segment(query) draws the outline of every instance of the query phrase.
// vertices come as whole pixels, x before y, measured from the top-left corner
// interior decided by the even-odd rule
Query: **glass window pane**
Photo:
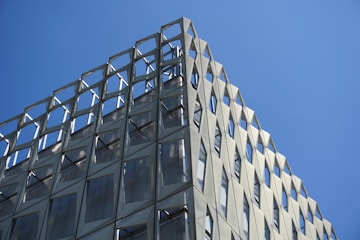
[[[220,202],[221,208],[225,216],[227,215],[227,204],[228,186],[228,179],[225,171],[223,168],[222,177],[221,187],[220,196]]]
[[[203,191],[204,183],[205,173],[206,165],[206,161],[207,155],[203,144],[201,141],[200,148],[198,161],[197,168],[197,178],[200,186]]]
[[[86,207],[85,222],[89,222],[103,219],[108,218],[113,216],[114,212],[114,184],[113,175],[109,175],[107,176],[101,177],[94,179],[88,181],[86,201]]]
[[[151,112],[145,112],[143,113],[131,116],[130,120],[129,121],[129,127],[130,145],[135,145],[144,143],[148,142],[152,140],[154,136],[154,126],[153,122],[151,118]]]
[[[57,239],[62,238],[69,237],[74,235],[75,226],[76,206],[76,193],[73,194],[53,199],[51,203],[50,211],[48,220],[47,235],[47,239]]]
[[[125,203],[129,203],[134,202],[151,200],[153,196],[153,192],[152,183],[150,160],[148,157],[139,159],[128,161],[124,163],[124,175]]]
[[[168,185],[173,184],[186,182],[190,180],[189,171],[189,165],[187,157],[185,153],[184,139],[174,141],[160,144],[161,165],[163,180],[164,185]]]
[[[245,238],[247,240],[249,239],[249,204],[247,200],[245,195],[244,194],[243,211],[243,225],[242,227]]]
[[[185,112],[183,104],[183,97],[184,96],[180,95],[178,96],[166,98],[161,101],[161,108],[164,126],[166,128],[185,125],[187,122],[185,114]]]
[[[163,240],[167,240],[171,238],[171,239],[178,240],[188,239],[188,229],[187,225],[188,221],[188,217],[186,212],[185,209],[176,209],[175,212],[172,208],[170,211],[164,210],[160,211],[160,239]]]
[[[12,231],[11,238],[9,239],[14,240],[25,240],[23,239],[30,240],[37,240],[38,238],[37,233],[38,235],[39,214],[40,213],[34,213],[25,216],[19,217],[14,220],[14,225]]]

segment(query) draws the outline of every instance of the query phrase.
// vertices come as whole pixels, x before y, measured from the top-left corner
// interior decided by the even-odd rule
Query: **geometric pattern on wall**
[[[27,107],[24,112],[0,124],[0,228],[0,239],[171,239],[211,239],[338,239],[331,224],[324,218],[315,200],[308,196],[302,181],[292,173],[287,160],[277,149],[269,133],[262,129],[254,112],[246,106],[238,89],[229,82],[223,66],[215,61],[206,42],[199,38],[190,20],[182,18],[161,27],[161,31],[136,42],[135,46],[113,56],[104,64],[85,73],[77,80],[53,92],[51,96]]]

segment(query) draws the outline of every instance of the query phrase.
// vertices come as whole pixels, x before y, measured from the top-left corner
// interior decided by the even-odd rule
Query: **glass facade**
[[[285,157],[276,151],[270,135],[261,128],[254,112],[244,104],[239,90],[230,83],[221,64],[215,61],[206,42],[199,38],[190,20],[182,18],[162,26],[159,32],[137,41],[134,46],[109,58],[107,62],[81,75],[80,79],[54,91],[53,95],[30,106],[21,114],[0,124],[0,143],[0,240],[31,239],[112,239],[116,240],[131,239],[143,240],[162,239],[291,239],[299,233],[303,239],[314,239],[318,236],[329,236],[337,238],[332,227],[323,217],[316,202],[308,197],[301,180],[292,173]],[[44,111],[40,113],[31,111],[40,105]],[[282,223],[292,220],[293,226]]]

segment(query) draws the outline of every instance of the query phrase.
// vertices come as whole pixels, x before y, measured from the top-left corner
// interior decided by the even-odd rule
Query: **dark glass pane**
[[[114,184],[113,175],[109,175],[107,176],[101,177],[94,179],[88,181],[86,201],[86,207],[85,222],[89,222],[103,219],[111,217],[114,215]]]
[[[185,152],[184,144],[184,140],[180,139],[172,142],[164,143],[160,144],[161,150],[161,162],[163,181],[164,185],[168,185],[173,184],[186,182],[190,180],[189,171],[189,164]]]
[[[34,213],[32,214],[16,218],[14,221],[14,223],[10,240],[25,240],[23,239],[30,240],[37,240],[38,238],[37,233],[38,235],[39,214],[40,213]]]
[[[124,178],[125,198],[125,202],[128,203],[134,202],[151,200],[153,195],[152,183],[152,179],[151,175],[152,175],[150,163],[149,158],[141,158],[143,159],[138,159],[125,162],[124,167]]]
[[[76,205],[76,194],[69,195],[53,199],[51,204],[47,227],[47,236],[46,234],[47,239],[56,239],[68,237],[74,235],[75,227]]]

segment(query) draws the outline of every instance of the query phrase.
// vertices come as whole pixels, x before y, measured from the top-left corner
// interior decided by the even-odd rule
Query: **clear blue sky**
[[[228,3],[217,1],[183,1],[90,1],[0,0],[0,77],[1,81],[0,108],[0,122],[19,113],[27,106],[50,95],[52,91],[78,78],[82,73],[107,61],[108,57],[133,45],[136,40],[158,31],[161,25],[183,16],[191,19],[200,37],[208,42],[215,60],[223,64],[231,83],[239,87],[247,105],[255,111],[263,129],[271,133],[278,150],[286,156],[294,173],[302,179],[309,195],[317,201],[325,218],[331,221],[340,239],[360,239],[359,171],[360,167],[359,151],[360,119],[360,17],[360,0],[313,0],[291,1],[287,0],[231,1],[236,3]]]

